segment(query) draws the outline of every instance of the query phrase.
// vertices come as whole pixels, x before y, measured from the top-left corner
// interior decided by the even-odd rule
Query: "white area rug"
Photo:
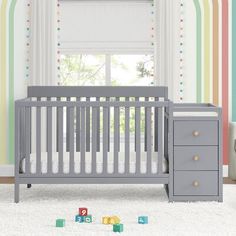
[[[32,189],[27,189],[23,184],[21,187],[21,202],[18,204],[13,203],[13,197],[14,185],[0,185],[0,235],[4,236],[21,235],[19,236],[64,235],[98,236],[117,235],[112,230],[112,226],[102,225],[101,220],[102,216],[111,215],[116,215],[120,217],[124,226],[124,232],[120,235],[150,236],[155,235],[177,235],[181,236],[204,235],[224,236],[225,235],[236,235],[236,186],[224,185],[224,203],[210,202],[184,203],[169,203],[164,190],[160,185],[151,185],[147,186],[141,185],[63,185],[56,186],[52,185],[33,185]],[[89,207],[89,213],[95,217],[95,222],[91,224],[79,224],[74,222],[74,218],[77,212],[78,207]],[[137,217],[140,215],[149,215],[149,225],[137,225]],[[62,218],[66,219],[66,228],[55,228],[55,222],[56,218]]]

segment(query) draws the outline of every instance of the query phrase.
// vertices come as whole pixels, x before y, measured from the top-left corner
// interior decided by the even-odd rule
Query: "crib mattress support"
[[[148,178],[136,178],[138,177],[132,178],[117,178],[111,177],[109,178],[105,177],[101,178],[97,177],[88,177],[84,178],[78,177],[70,178],[72,177],[57,177],[53,178],[53,177],[49,178],[45,177],[38,177],[34,178],[30,177],[32,178],[19,178],[18,180],[18,184],[26,184],[30,183],[33,184],[167,184],[169,183],[169,179],[168,177]]]

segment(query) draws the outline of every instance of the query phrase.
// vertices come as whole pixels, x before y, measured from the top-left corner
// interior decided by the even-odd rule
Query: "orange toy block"
[[[110,225],[110,217],[106,216],[107,217],[102,217],[102,224],[108,225],[109,223]]]
[[[112,216],[111,218],[110,216],[110,220],[109,223],[113,225],[115,224],[119,224],[121,222],[120,218],[116,216]]]

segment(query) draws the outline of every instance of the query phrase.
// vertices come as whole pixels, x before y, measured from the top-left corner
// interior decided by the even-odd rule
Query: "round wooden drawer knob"
[[[194,187],[199,187],[199,182],[198,181],[194,181],[193,184]]]
[[[193,136],[195,137],[197,137],[201,134],[197,131],[193,131]]]
[[[198,156],[194,156],[193,159],[195,161],[199,161],[200,159],[200,157]]]

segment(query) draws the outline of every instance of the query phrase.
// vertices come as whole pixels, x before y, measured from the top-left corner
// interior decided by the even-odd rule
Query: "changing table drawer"
[[[218,164],[218,147],[216,146],[175,146],[174,149],[174,170],[195,170],[193,171],[200,170],[217,170],[219,169]]]
[[[216,171],[175,171],[174,174],[174,195],[179,196],[210,196],[214,196],[218,195],[218,172]]]
[[[174,145],[218,145],[218,122],[216,121],[175,121],[174,124]]]

